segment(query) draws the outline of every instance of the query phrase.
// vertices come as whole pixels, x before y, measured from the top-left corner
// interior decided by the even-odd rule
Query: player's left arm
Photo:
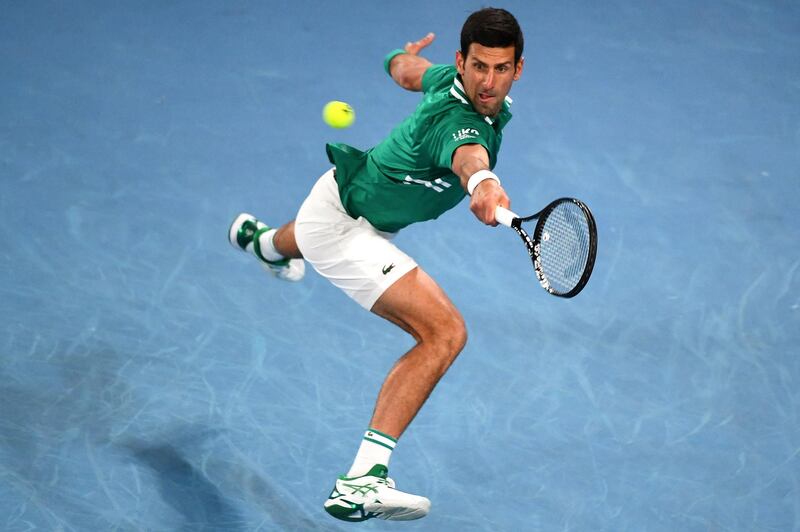
[[[405,89],[412,91],[418,92],[422,90],[422,78],[425,72],[433,63],[418,55],[421,50],[431,44],[435,37],[433,33],[430,33],[416,42],[408,42],[405,46],[402,51],[397,50],[395,55],[389,58],[386,67],[388,72],[396,83]]]
[[[488,152],[482,144],[473,143],[459,146],[453,153],[451,170],[460,178],[462,187],[469,192],[470,180],[477,182],[471,196],[470,209],[477,218],[487,225],[496,226],[495,210],[498,205],[508,208],[510,207],[510,199],[490,169]]]

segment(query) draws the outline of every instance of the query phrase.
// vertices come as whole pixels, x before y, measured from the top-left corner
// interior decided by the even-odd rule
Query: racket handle
[[[513,219],[518,217],[515,213],[503,207],[498,205],[496,208],[495,215],[496,221],[500,224],[510,227],[512,223]]]

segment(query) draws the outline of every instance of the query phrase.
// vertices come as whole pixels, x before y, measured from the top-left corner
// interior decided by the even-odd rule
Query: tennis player
[[[372,518],[408,520],[424,517],[431,507],[428,498],[400,491],[387,476],[390,457],[396,443],[466,343],[467,334],[463,318],[443,290],[414,260],[391,242],[395,233],[412,223],[434,219],[457,204],[469,193],[471,210],[482,223],[495,226],[495,206],[509,207],[509,199],[493,170],[501,142],[503,128],[511,118],[509,91],[523,71],[523,35],[515,17],[505,9],[485,8],[471,14],[464,23],[454,65],[433,65],[418,53],[435,39],[432,33],[386,55],[384,69],[401,88],[424,93],[416,111],[392,131],[385,140],[365,153],[345,144],[327,144],[327,154],[334,167],[321,176],[298,211],[296,219],[274,230],[248,213],[239,214],[229,230],[229,240],[236,247],[253,254],[267,270],[282,280],[299,281],[304,275],[304,260],[361,306],[399,326],[415,338],[417,344],[397,361],[381,387],[371,420],[349,472],[338,479],[324,507],[331,516],[348,521],[361,521]]]

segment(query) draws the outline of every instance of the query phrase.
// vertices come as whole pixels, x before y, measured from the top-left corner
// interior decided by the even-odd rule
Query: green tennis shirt
[[[460,146],[466,144],[480,144],[486,148],[490,161],[490,168],[494,168],[502,137],[502,129],[512,116],[509,110],[511,99],[507,97],[498,116],[493,118],[479,114],[473,107],[466,95],[459,75],[454,65],[435,65],[428,68],[422,79],[423,97],[414,113],[397,126],[383,142],[365,152],[344,144],[331,143],[326,146],[329,159],[336,167],[336,178],[343,205],[350,216],[357,218],[362,216],[380,231],[395,232],[413,223],[436,218],[459,203],[466,194],[451,167],[453,153]]]

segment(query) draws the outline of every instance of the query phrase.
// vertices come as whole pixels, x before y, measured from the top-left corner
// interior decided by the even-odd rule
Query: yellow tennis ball
[[[355,119],[355,112],[349,104],[339,101],[330,101],[323,108],[323,121],[331,127],[339,129],[348,127],[352,125]]]

